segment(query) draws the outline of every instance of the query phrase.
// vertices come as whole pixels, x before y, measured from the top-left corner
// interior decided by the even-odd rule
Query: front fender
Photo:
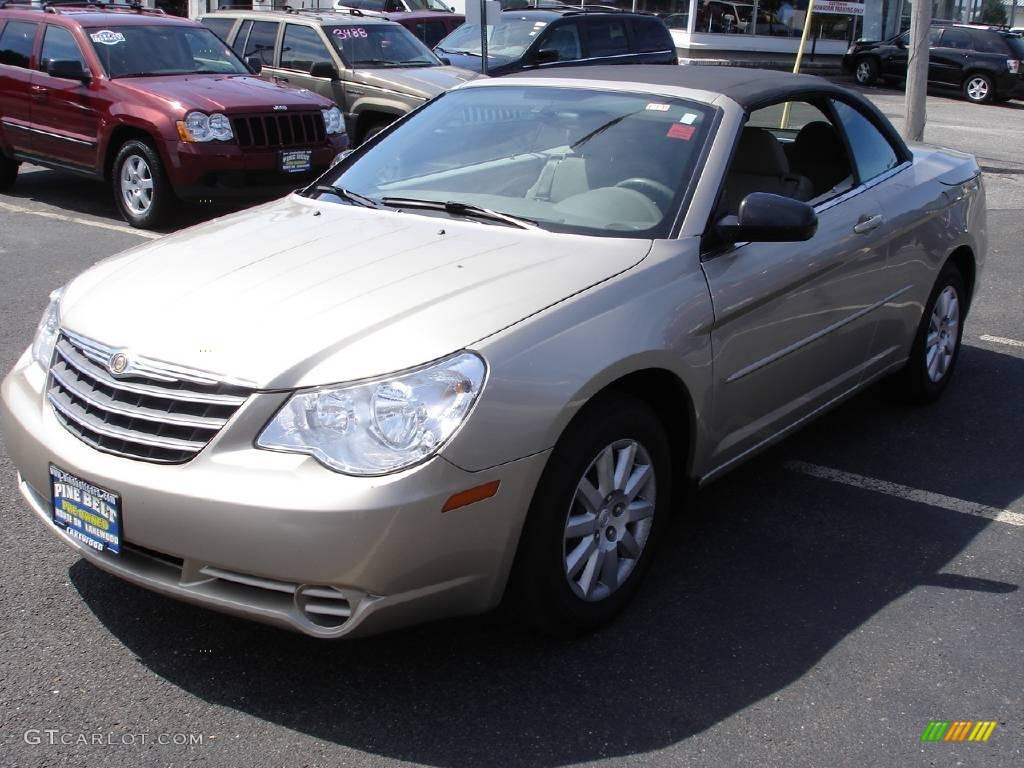
[[[691,441],[696,446],[689,463],[696,472],[704,463],[704,417],[711,405],[711,351],[709,330],[713,317],[709,291],[699,264],[698,239],[657,241],[648,257],[632,268],[472,346],[488,360],[489,376],[481,397],[465,426],[441,454],[464,470],[477,471],[552,448],[578,410],[595,395],[623,376],[642,370],[661,369],[673,373],[690,393],[695,416]]]

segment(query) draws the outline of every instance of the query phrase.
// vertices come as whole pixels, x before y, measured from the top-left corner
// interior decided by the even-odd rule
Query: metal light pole
[[[905,103],[906,118],[904,123],[903,134],[904,138],[910,141],[923,141],[926,120],[926,106],[929,56],[929,33],[932,17],[931,0],[915,0],[912,6],[911,17],[911,36],[908,57]]]

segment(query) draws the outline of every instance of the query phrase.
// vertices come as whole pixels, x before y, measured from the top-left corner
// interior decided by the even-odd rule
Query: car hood
[[[185,110],[195,109],[210,112],[270,111],[274,106],[283,106],[289,109],[308,109],[324,108],[328,106],[327,100],[307,90],[280,85],[247,75],[179,75],[175,76],[136,78],[120,78],[115,81],[123,87],[140,94],[153,96],[166,103],[177,103]]]
[[[353,70],[354,77],[363,83],[388,90],[408,93],[424,99],[429,99],[466,82],[483,77],[480,73],[454,66],[432,66],[434,67],[382,68],[367,68]]]
[[[448,355],[635,265],[649,253],[651,240],[586,237],[320,202],[294,196],[206,223],[102,261],[67,285],[60,320],[66,329],[153,360],[185,366],[264,388],[288,388],[354,380],[402,370]]]

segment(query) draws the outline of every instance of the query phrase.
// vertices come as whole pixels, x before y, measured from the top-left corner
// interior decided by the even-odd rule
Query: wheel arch
[[[962,245],[952,251],[946,262],[954,264],[958,269],[963,277],[966,284],[968,304],[969,307],[974,294],[976,284],[977,272],[977,265],[974,253],[970,246]]]
[[[144,141],[152,146],[166,166],[166,159],[163,155],[161,146],[152,133],[143,128],[128,124],[120,124],[113,129],[108,139],[104,154],[103,167],[103,177],[106,181],[111,179],[114,161],[120,149],[126,142],[134,139]]]

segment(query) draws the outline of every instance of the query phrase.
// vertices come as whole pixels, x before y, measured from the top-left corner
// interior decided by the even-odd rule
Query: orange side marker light
[[[453,494],[445,503],[442,508],[442,513],[446,512],[478,502],[494,496],[498,489],[500,481],[496,480]]]

